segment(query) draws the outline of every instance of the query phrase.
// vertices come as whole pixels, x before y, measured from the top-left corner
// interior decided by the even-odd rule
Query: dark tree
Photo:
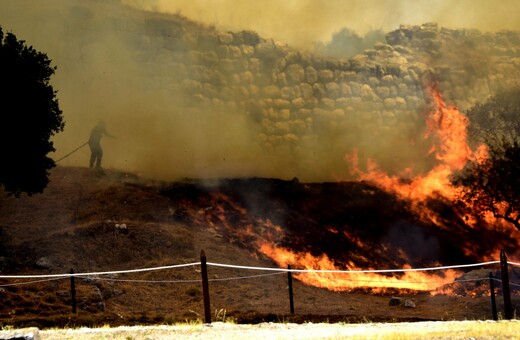
[[[64,125],[56,94],[49,82],[56,68],[51,66],[51,61],[46,54],[37,51],[31,46],[26,46],[24,41],[18,40],[14,34],[8,33],[4,34],[0,26],[0,144],[1,150],[0,185],[7,191],[17,196],[24,192],[30,195],[34,193],[42,192],[48,183],[49,170],[55,167],[55,162],[46,155],[55,150],[50,139],[55,133],[63,131]]]
[[[496,147],[490,150],[489,158],[482,162],[469,162],[460,174],[459,173],[454,182],[464,187],[462,200],[472,206],[474,210],[481,213],[490,212],[497,218],[501,218],[513,224],[520,231],[520,145],[516,142],[510,142],[503,140],[500,148]]]
[[[470,130],[470,134],[473,139],[479,143],[484,143],[495,149],[500,149],[503,142],[506,141],[512,143],[519,140],[520,134],[520,87],[511,87],[513,88],[501,90],[489,98],[486,102],[476,105],[470,109],[468,115],[471,121]]]
[[[511,223],[520,231],[520,109],[520,87],[507,90],[500,91],[485,102],[469,110],[471,124],[470,129],[471,135],[477,142],[486,144],[489,150],[489,155],[487,159],[479,161],[468,162],[465,168],[454,177],[454,183],[464,186],[462,198],[464,202],[469,203],[474,209],[482,214],[490,212],[497,218],[503,219]]]

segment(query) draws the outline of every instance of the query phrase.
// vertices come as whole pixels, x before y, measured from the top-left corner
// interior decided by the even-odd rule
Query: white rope
[[[50,279],[42,280],[38,280],[23,282],[14,283],[8,284],[4,284],[0,285],[0,287],[7,287],[14,286],[31,284],[36,283],[47,282],[59,280],[66,279],[64,278],[52,278]]]
[[[104,275],[121,274],[142,272],[163,270],[170,269],[185,267],[191,266],[200,265],[200,262],[194,262],[196,263],[191,263],[165,266],[127,270],[111,271],[99,272],[79,273],[57,274],[29,275],[0,275],[0,280],[5,278],[9,279],[33,278],[58,278],[76,276],[74,277],[83,276],[95,276]]]
[[[207,262],[207,266],[208,265],[219,267],[233,268],[238,269],[257,270],[276,271],[280,271],[298,273],[343,273],[347,274],[366,273],[382,273],[405,272],[432,271],[450,269],[464,268],[484,266],[494,264],[500,263],[500,261],[488,261],[490,262],[485,262],[473,264],[457,265],[421,268],[397,269],[366,270],[325,270],[303,269],[294,269],[272,268],[263,267],[245,266],[233,265]]]
[[[190,280],[142,280],[134,279],[136,280],[128,279],[117,279],[103,278],[99,278],[100,281],[120,282],[139,283],[200,283],[202,279]]]
[[[190,280],[140,280],[122,279],[100,278],[99,280],[105,281],[118,282],[124,282],[145,283],[200,283],[202,279]],[[277,272],[279,273],[274,273],[254,275],[250,276],[232,277],[227,278],[207,279],[211,282],[221,281],[225,281],[245,279],[254,278],[284,274],[284,272]]]
[[[520,266],[520,263],[508,261],[507,263],[511,265],[518,266]]]
[[[444,266],[421,268],[397,269],[363,270],[326,270],[304,269],[290,269],[266,267],[261,267],[234,265],[207,262],[207,265],[218,267],[252,270],[258,270],[284,272],[303,273],[343,273],[347,274],[366,273],[383,273],[406,272],[431,271],[462,268],[477,267],[500,263],[500,261],[490,261],[472,264]],[[29,275],[0,275],[0,279],[12,279],[35,278],[59,278],[75,276],[94,276],[131,273],[163,270],[200,265],[200,262],[196,262],[192,263],[146,268],[127,270],[97,272],[77,273],[55,274]]]

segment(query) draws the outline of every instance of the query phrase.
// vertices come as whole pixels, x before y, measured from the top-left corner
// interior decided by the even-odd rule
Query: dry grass
[[[234,339],[238,338],[257,339],[341,339],[345,338],[360,339],[450,339],[520,339],[520,322],[516,321],[485,322],[479,321],[462,321],[460,322],[431,322],[380,324],[369,323],[363,324],[314,324],[310,323],[302,324],[273,324],[241,325],[222,323],[215,323],[210,326],[199,324],[188,324],[169,326],[131,327],[84,329],[46,330],[39,332],[44,339],[166,339],[174,338],[191,339],[209,338],[214,339]]]
[[[3,246],[0,250],[0,272],[8,274],[42,274],[67,273],[72,267],[77,272],[119,270],[198,262],[201,248],[205,250],[209,262],[271,267],[273,263],[264,256],[253,251],[240,240],[220,235],[216,228],[184,220],[177,202],[164,197],[159,190],[160,186],[123,173],[109,171],[101,177],[82,168],[55,168],[51,178],[51,184],[44,194],[16,199],[0,194],[0,240]],[[174,270],[76,280],[78,314],[71,315],[69,279],[2,288],[0,295],[0,326],[75,327],[119,326],[169,324],[180,321],[200,319],[203,313],[199,267],[187,267]],[[383,294],[370,294],[365,291],[339,293],[305,285],[297,280],[293,282],[296,315],[289,315],[287,276],[283,274],[237,280],[210,282],[211,308],[216,311],[225,310],[226,316],[241,324],[253,324],[265,322],[337,322],[356,323],[368,319],[374,322],[391,322],[445,320],[479,320],[492,318],[489,297],[451,296],[396,291]],[[216,280],[259,274],[228,268],[209,267],[209,279]],[[413,309],[389,305],[389,298],[393,295],[412,299],[417,307]],[[126,279],[150,281],[190,281],[185,283],[154,283],[117,281]],[[36,264],[41,257],[52,258],[51,265],[45,269]],[[512,296],[514,308],[520,305],[520,296]],[[126,223],[127,231],[115,228],[115,223]],[[1,280],[0,284],[19,283],[24,280]],[[204,211],[208,206],[202,203],[195,212]],[[503,311],[503,303],[498,298],[499,311]],[[242,223],[237,221],[238,231],[243,229]],[[476,283],[469,283],[469,288],[476,289]]]

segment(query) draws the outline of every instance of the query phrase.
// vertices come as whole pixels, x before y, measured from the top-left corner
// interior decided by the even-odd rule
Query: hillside
[[[116,1],[64,0],[44,4],[34,1],[31,12],[14,0],[1,5],[0,22],[4,26],[49,55],[58,67],[54,81],[67,124],[64,132],[55,137],[56,160],[70,154],[52,171],[50,185],[43,194],[19,199],[0,193],[0,274],[5,275],[56,274],[127,270],[198,262],[203,249],[210,263],[211,304],[217,318],[232,317],[241,322],[301,320],[353,321],[483,319],[491,317],[486,277],[497,274],[497,266],[429,272],[381,273],[295,273],[295,315],[289,315],[287,274],[216,266],[220,264],[275,268],[342,270],[403,269],[477,263],[496,260],[501,249],[517,260],[520,231],[497,220],[486,220],[456,196],[461,191],[450,183],[451,176],[477,155],[467,133],[472,118],[469,109],[500,89],[515,86],[520,75],[520,32],[489,32],[440,26],[436,24],[402,25],[386,33],[386,41],[349,58],[333,57],[319,51],[303,51],[250,30],[228,31],[178,15],[141,10]],[[72,325],[156,323],[197,319],[203,314],[199,267],[190,265],[173,269],[77,278],[78,316],[70,313],[71,294],[68,278],[29,283],[20,278],[0,281],[0,324]],[[116,139],[104,139],[103,171],[86,170],[87,148],[68,153],[84,143],[91,127],[102,119]],[[388,305],[392,295],[414,301],[416,308]],[[519,282],[518,269],[510,271],[514,282]]]
[[[497,243],[505,247],[511,246],[506,234],[467,234],[454,218],[454,230],[438,230],[422,222],[410,212],[405,203],[365,183],[302,183],[272,179],[250,178],[215,181],[186,180],[170,183],[147,180],[128,173],[110,170],[101,173],[82,168],[59,167],[53,170],[49,187],[43,194],[18,199],[2,194],[0,201],[1,273],[5,275],[67,273],[73,268],[77,272],[122,270],[198,262],[200,250],[204,249],[209,262],[249,266],[276,267],[275,263],[258,248],[258,241],[273,237],[280,247],[316,255],[325,254],[338,265],[356,265],[363,268],[400,268],[409,258],[412,266],[471,263],[480,260],[463,249],[470,242],[474,254],[492,252]],[[361,288],[352,288],[340,293],[295,281],[295,316],[288,315],[287,274],[265,276],[266,272],[209,267],[210,280],[221,279],[210,283],[212,309],[240,321],[325,319],[354,321],[366,318],[372,320],[397,320],[490,318],[489,297],[478,297],[488,289],[472,282],[454,289],[450,295],[424,293],[392,288],[383,291]],[[70,315],[69,279],[2,287],[0,322],[4,324],[122,324],[149,323],[200,318],[203,313],[198,267],[186,267],[173,270],[91,277],[77,280],[79,316]],[[388,305],[392,295],[413,299],[418,306],[414,309]],[[452,207],[437,201],[437,208],[450,218]],[[124,280],[144,280],[193,281],[172,283],[130,282]],[[485,278],[492,268],[471,275]],[[10,284],[27,280],[1,281]],[[495,244],[478,240],[497,240]]]

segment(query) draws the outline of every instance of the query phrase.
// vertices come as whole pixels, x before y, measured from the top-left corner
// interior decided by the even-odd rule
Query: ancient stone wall
[[[226,108],[245,114],[258,125],[258,141],[266,148],[305,148],[324,136],[343,134],[354,129],[362,131],[414,131],[426,104],[423,89],[425,76],[436,80],[447,101],[463,110],[486,98],[499,87],[513,85],[520,76],[520,36],[518,32],[483,33],[473,30],[439,28],[435,23],[418,26],[403,26],[387,35],[387,44],[380,44],[348,60],[340,60],[296,50],[272,40],[260,38],[254,31],[221,32],[209,27],[193,25],[189,27],[173,20],[148,19],[145,24],[147,34],[142,46],[157,50],[153,58],[145,61],[154,64],[148,68],[154,81],[153,90],[163,90],[180,95],[187,103],[215,109]]]

